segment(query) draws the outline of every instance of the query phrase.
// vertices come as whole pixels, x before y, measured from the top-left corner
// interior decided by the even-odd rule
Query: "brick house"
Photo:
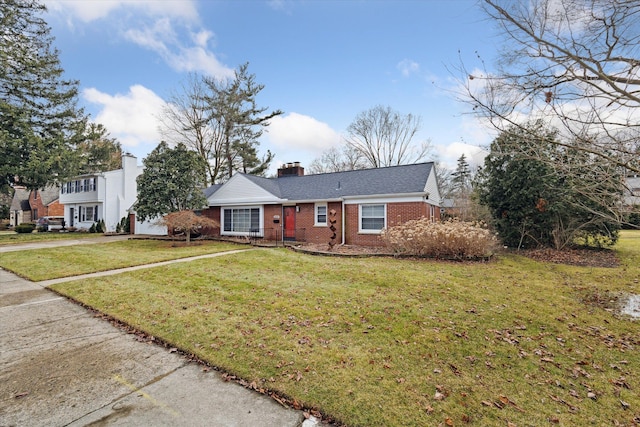
[[[64,214],[64,207],[59,200],[59,187],[49,186],[41,190],[28,190],[23,187],[16,187],[15,190],[10,210],[10,225],[14,226],[23,223],[35,222],[42,217],[53,217],[62,218]]]
[[[304,168],[298,163],[289,163],[280,168],[276,178],[265,178],[239,173],[233,176],[224,184],[211,187],[205,191],[209,207],[203,214],[218,221],[222,225],[213,233],[223,236],[243,236],[276,240],[322,243],[328,243],[332,232],[328,229],[331,218],[336,219],[337,243],[356,245],[378,246],[382,244],[380,237],[381,230],[410,220],[425,217],[435,221],[440,219],[440,196],[436,179],[434,163],[406,165],[311,175],[304,175]]]

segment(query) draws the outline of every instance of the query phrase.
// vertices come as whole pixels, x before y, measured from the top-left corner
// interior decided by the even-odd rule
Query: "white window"
[[[222,216],[221,220],[223,225],[221,234],[230,235],[249,235],[251,234],[261,236],[263,235],[263,230],[261,226],[263,213],[261,207],[244,207],[240,208],[223,208],[221,212]]]
[[[98,206],[80,206],[80,221],[83,222],[93,222],[98,221]]]
[[[86,192],[95,191],[95,178],[86,178],[88,179],[84,179],[84,191]]]
[[[314,208],[315,214],[314,216],[315,220],[315,226],[326,226],[327,224],[327,205],[323,203],[319,204],[317,203]]]
[[[364,204],[359,206],[359,232],[363,233],[378,234],[380,233],[382,229],[386,227],[386,204]]]

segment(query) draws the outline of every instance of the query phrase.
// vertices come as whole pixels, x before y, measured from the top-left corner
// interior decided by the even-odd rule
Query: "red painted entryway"
[[[283,236],[284,240],[295,240],[295,220],[296,206],[284,206],[283,209],[284,222],[283,224],[284,232]]]

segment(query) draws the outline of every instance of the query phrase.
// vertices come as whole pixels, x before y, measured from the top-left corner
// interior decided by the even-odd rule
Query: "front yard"
[[[469,425],[637,425],[640,421],[640,320],[618,314],[614,302],[623,302],[626,295],[640,294],[640,232],[625,232],[617,247],[622,264],[615,268],[576,267],[540,262],[516,255],[504,255],[487,264],[400,260],[387,258],[347,259],[311,256],[282,249],[263,249],[217,258],[52,286],[56,291],[95,308],[188,353],[193,354],[260,391],[275,390],[291,404],[317,410],[348,426]],[[92,256],[109,260],[109,245],[95,245],[103,249]],[[53,253],[38,253],[40,261],[48,266],[66,260],[46,261]],[[139,249],[133,257],[141,256],[145,250]]]
[[[128,240],[102,244],[80,245],[33,250],[24,252],[11,252],[0,254],[0,267],[14,272],[32,281],[38,281],[122,268],[218,252],[248,248],[248,246],[229,243],[224,243],[205,241],[188,244],[181,242],[150,240]]]

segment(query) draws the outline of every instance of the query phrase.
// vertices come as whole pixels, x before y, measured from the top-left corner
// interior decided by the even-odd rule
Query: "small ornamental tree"
[[[187,149],[185,145],[179,144],[173,149],[168,146],[166,142],[161,142],[147,157],[144,161],[145,168],[143,173],[137,178],[138,200],[135,207],[137,215],[142,221],[157,218],[172,212],[196,209],[200,209],[206,206],[206,200],[202,191],[206,167],[205,161],[196,153]]]
[[[161,225],[166,226],[168,230],[183,231],[186,236],[186,242],[189,244],[191,233],[202,228],[212,228],[220,226],[218,222],[210,218],[196,214],[192,211],[188,210],[182,210],[184,211],[173,212],[163,216],[158,222]]]

